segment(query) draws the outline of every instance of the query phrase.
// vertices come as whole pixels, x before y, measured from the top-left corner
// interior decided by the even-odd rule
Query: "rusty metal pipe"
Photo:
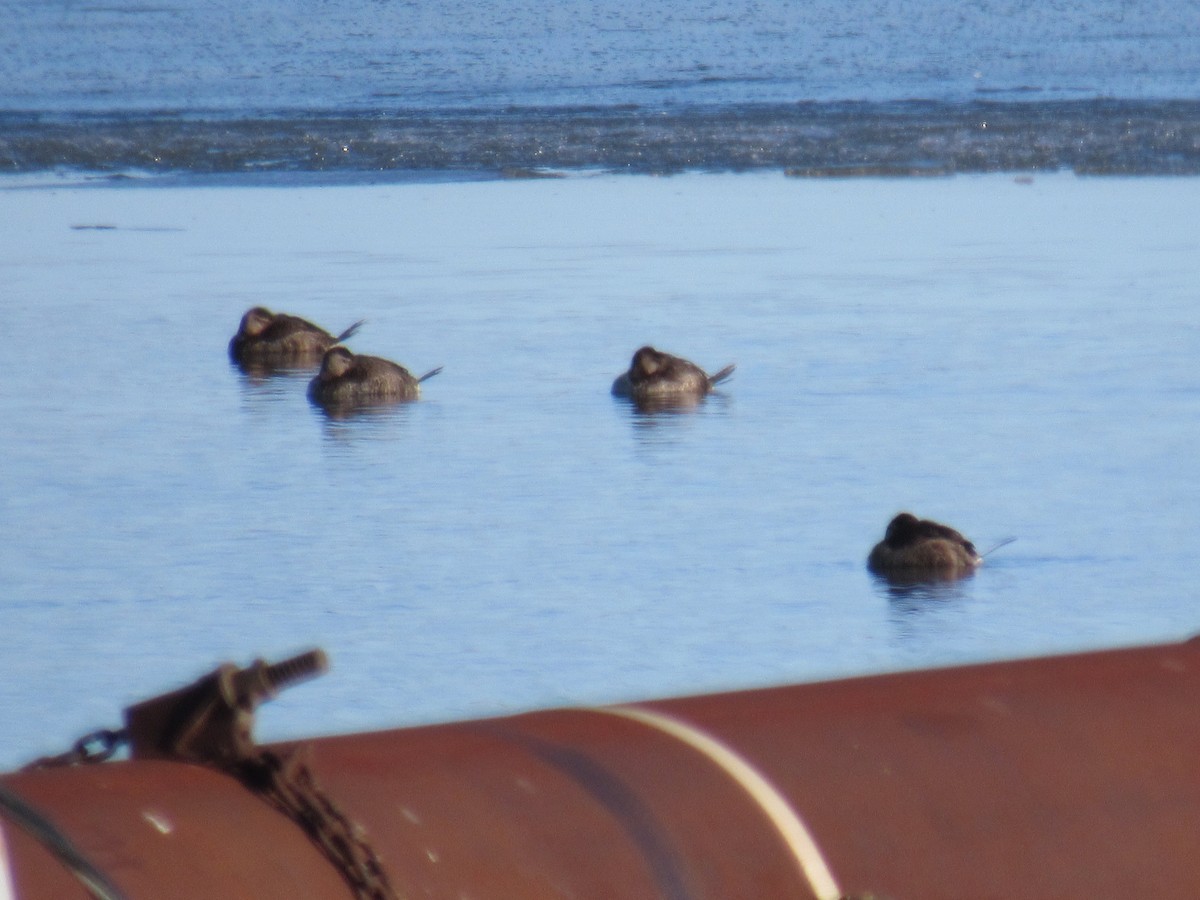
[[[890,675],[595,709],[551,710],[493,719],[294,742],[268,748],[280,754],[303,750],[314,778],[370,841],[401,897],[561,898],[702,900],[859,897],[924,900],[1156,897],[1194,900],[1200,879],[1195,837],[1200,833],[1200,644],[1185,643]],[[157,759],[0,775],[0,783],[48,818],[129,897],[347,900],[348,886],[300,828],[231,777],[197,765]],[[81,887],[34,838],[4,823],[1,828],[17,896],[25,900],[86,900]]]

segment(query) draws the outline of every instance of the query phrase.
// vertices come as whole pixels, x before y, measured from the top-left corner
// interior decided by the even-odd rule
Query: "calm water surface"
[[[9,337],[0,396],[0,620],[6,640],[0,688],[0,764],[60,749],[85,730],[118,723],[121,706],[194,678],[225,659],[243,663],[321,645],[332,654],[333,672],[262,710],[260,734],[271,737],[372,728],[553,705],[614,701],[1189,636],[1198,626],[1194,573],[1200,544],[1200,320],[1196,312],[1199,181],[993,177],[815,182],[765,174],[280,189],[256,188],[100,188],[0,192],[0,323]],[[245,308],[257,303],[302,314],[336,331],[365,317],[353,349],[391,357],[419,372],[443,364],[419,403],[372,415],[333,421],[305,401],[306,375],[254,380],[229,365],[224,348]],[[952,522],[983,546],[1016,535],[972,580],[939,589],[898,594],[870,577],[863,560],[898,509]],[[723,393],[690,414],[640,415],[607,392],[634,349],[647,341],[713,369],[735,360],[739,369]]]
[[[506,0],[305,0],[285,9],[270,0],[171,0],[161,3],[0,0],[0,176],[76,177],[78,173],[170,177],[295,174],[371,178],[492,177],[501,170],[537,168],[649,173],[797,168],[891,172],[1071,171],[1128,174],[1200,174],[1200,20],[1194,2],[1099,0],[1076,4],[997,0],[965,4],[944,0],[680,0],[531,3]]]
[[[779,0],[658,0],[632,5],[621,0],[564,0],[550,5],[519,0],[444,0],[436,4],[383,0],[305,0],[284,10],[269,0],[171,0],[163,3],[0,0],[0,108],[65,112],[143,109],[179,111],[224,110],[535,107],[906,99],[964,100],[974,97],[1195,97],[1200,83],[1200,49],[1195,5],[1161,0],[1093,0],[1085,4],[1035,3],[1028,0],[983,0],[967,6],[947,0],[815,0],[802,4]]]

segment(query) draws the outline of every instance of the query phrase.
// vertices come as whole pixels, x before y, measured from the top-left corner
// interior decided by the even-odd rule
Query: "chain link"
[[[316,843],[351,887],[357,900],[399,900],[376,853],[367,842],[364,830],[347,817],[318,786],[309,768],[294,750],[285,754],[262,750],[222,767],[293,821]],[[93,764],[107,761],[130,739],[127,730],[102,729],[81,737],[66,753],[38,758],[22,768],[32,770]]]
[[[399,900],[376,853],[367,841],[364,829],[345,816],[317,784],[310,769],[296,749],[283,754],[261,750],[229,767],[230,773],[301,827],[339,871],[352,889],[356,900]],[[29,770],[98,763],[108,760],[129,740],[126,730],[102,729],[81,737],[68,752],[35,760],[23,768]],[[840,900],[881,900],[875,894],[844,895]]]
[[[102,729],[81,737],[70,750],[61,754],[39,758],[24,766],[24,770],[31,770],[99,763],[109,760],[128,740],[128,732],[123,729]]]
[[[256,756],[240,761],[238,774],[246,785],[259,793],[274,806],[298,824],[322,850],[350,885],[357,900],[399,900],[377,855],[367,841],[364,830],[344,815],[317,784],[310,769],[301,759],[297,750],[283,755],[263,749]]]

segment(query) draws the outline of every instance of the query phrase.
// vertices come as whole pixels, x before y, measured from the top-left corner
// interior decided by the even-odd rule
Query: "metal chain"
[[[345,816],[317,784],[309,768],[296,750],[283,754],[262,750],[231,767],[231,774],[299,825],[321,849],[351,887],[357,900],[399,900],[376,853],[367,841],[364,829]],[[24,766],[22,770],[29,770],[98,763],[108,760],[130,739],[127,730],[102,729],[82,737],[65,753],[40,758]],[[85,884],[99,900],[120,900],[121,896],[93,867],[73,863],[72,870],[85,872],[90,876]],[[883,900],[875,894],[844,895],[840,900]],[[0,802],[0,811],[7,810]]]
[[[256,756],[240,761],[236,773],[245,784],[298,824],[322,850],[347,881],[358,900],[399,900],[377,855],[367,841],[364,830],[344,815],[316,783],[311,771],[295,751],[283,755],[263,749]]]
[[[58,755],[42,757],[27,764],[23,769],[30,770],[98,763],[108,760],[128,741],[128,732],[124,729],[102,729],[81,737],[73,746],[71,750]]]
[[[299,825],[331,861],[351,887],[357,900],[399,900],[377,855],[367,842],[364,830],[344,815],[316,783],[309,767],[301,761],[295,751],[283,755],[263,750],[228,767],[230,773]],[[100,763],[109,759],[130,739],[127,730],[102,729],[83,736],[66,753],[38,758],[23,767],[25,771]]]

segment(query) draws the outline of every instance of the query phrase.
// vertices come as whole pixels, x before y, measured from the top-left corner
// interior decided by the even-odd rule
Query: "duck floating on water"
[[[892,580],[912,581],[956,579],[971,574],[982,562],[982,557],[977,551],[974,544],[953,528],[933,521],[920,519],[908,512],[902,512],[894,517],[887,527],[884,539],[873,548],[868,559],[868,566],[876,573]]]
[[[284,313],[274,313],[263,307],[254,307],[247,311],[242,318],[238,331],[229,343],[229,354],[234,361],[244,366],[261,367],[281,367],[315,365],[329,348],[355,334],[362,324],[361,320],[335,336],[307,320]]]
[[[443,370],[438,367],[417,378],[401,365],[379,357],[354,354],[340,344],[327,350],[322,359],[320,371],[309,384],[308,395],[312,401],[326,407],[346,407],[418,400],[420,393],[419,385]]]
[[[715,386],[729,378],[736,368],[732,363],[711,376],[690,361],[658,350],[650,346],[643,346],[633,354],[629,370],[616,378],[612,386],[614,396],[626,397],[641,405],[684,405],[696,402],[712,392]]]

